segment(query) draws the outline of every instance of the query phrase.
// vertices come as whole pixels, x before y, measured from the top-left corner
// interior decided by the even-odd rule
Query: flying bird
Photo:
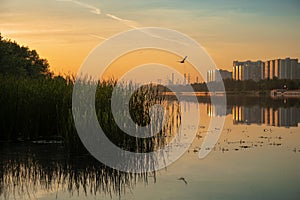
[[[187,58],[187,56],[186,56],[183,58],[184,59],[177,62],[184,63],[185,63],[185,61]]]
[[[179,179],[178,177],[178,180],[182,180],[186,185],[188,184],[184,177],[180,177]]]

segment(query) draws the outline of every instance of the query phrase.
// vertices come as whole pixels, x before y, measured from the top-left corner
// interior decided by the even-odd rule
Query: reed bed
[[[0,75],[0,140],[13,141],[55,140],[60,141],[74,149],[82,149],[82,145],[76,131],[72,114],[72,95],[74,83],[74,79],[72,76],[62,77],[33,79],[24,77],[8,76]],[[100,81],[97,85],[95,104],[98,120],[102,128],[109,138],[114,143],[124,149],[137,152],[145,152],[152,151],[162,145],[165,145],[167,136],[171,137],[174,131],[171,127],[178,127],[180,124],[180,108],[177,101],[167,101],[160,94],[158,87],[151,85],[146,85],[141,87],[137,87],[130,84],[117,85],[115,80]],[[130,98],[130,115],[137,125],[136,130],[137,132],[140,126],[149,126],[150,119],[149,112],[149,108],[155,104],[162,104],[165,108],[166,116],[176,116],[168,118],[173,121],[167,123],[163,126],[159,117],[155,125],[162,126],[162,130],[151,138],[141,138],[130,136],[122,131],[115,122],[111,108],[111,98],[114,88],[117,92],[118,102],[123,103],[125,95],[133,94]],[[126,119],[121,111],[118,117]],[[125,127],[128,122],[125,120],[122,122]],[[88,123],[89,118],[85,119]]]
[[[46,192],[63,190],[72,194],[81,193],[96,195],[100,193],[111,196],[116,195],[120,196],[127,191],[132,189],[138,181],[148,183],[148,172],[138,173],[121,172],[110,168],[100,163],[88,154],[82,144],[77,134],[72,115],[72,96],[74,80],[71,76],[64,78],[60,77],[35,79],[22,77],[0,75],[0,141],[11,141],[0,144],[3,149],[0,167],[0,194],[4,199],[25,198],[33,198],[32,193],[42,190]],[[180,124],[180,107],[178,102],[165,100],[156,86],[150,85],[139,87],[128,85],[116,86],[116,80],[100,81],[97,85],[95,106],[99,123],[109,139],[121,148],[134,152],[150,152],[163,146],[170,141],[177,132]],[[137,125],[136,132],[142,126],[151,126],[149,108],[155,104],[162,104],[165,108],[166,123],[162,125],[159,117],[153,124],[163,128],[151,138],[142,138],[130,136],[122,131],[115,122],[111,107],[111,98],[114,88],[117,93],[118,103],[124,103],[125,95],[130,95],[130,114]],[[128,160],[132,164],[141,165],[145,168],[149,168],[149,159],[145,159],[145,163]],[[116,117],[124,117],[121,111]],[[155,180],[155,172],[151,172],[151,176]],[[126,126],[128,121],[124,120],[122,125]],[[22,147],[20,151],[12,148]],[[42,149],[32,149],[37,146]],[[86,118],[87,124],[90,118]],[[44,143],[39,141],[47,141]],[[28,152],[24,152],[27,148]]]
[[[71,109],[71,100],[73,81],[69,78],[63,79],[65,78],[60,77],[45,79],[46,78],[35,79],[23,77],[7,76],[0,75],[0,94],[1,92],[0,101],[0,140],[38,140],[42,139],[51,140],[60,140],[68,138],[76,132],[72,121]]]

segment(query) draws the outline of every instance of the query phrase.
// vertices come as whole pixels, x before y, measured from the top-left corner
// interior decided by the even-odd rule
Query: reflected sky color
[[[234,113],[226,113],[227,117],[221,137],[209,156],[202,160],[198,158],[199,149],[206,135],[211,133],[207,128],[212,113],[210,108],[214,106],[203,102],[199,103],[183,101],[183,110],[193,119],[195,107],[199,106],[201,111],[200,116],[200,124],[197,136],[187,152],[176,162],[164,169],[148,174],[140,174],[120,173],[104,167],[86,154],[81,154],[74,157],[68,154],[61,144],[52,144],[34,143],[30,145],[25,144],[16,146],[4,143],[0,147],[2,151],[0,158],[0,199],[29,199],[28,193],[34,199],[48,200],[53,199],[176,199],[229,199],[299,199],[300,194],[299,190],[300,178],[299,168],[300,162],[299,126],[286,128],[273,125],[255,123],[251,124],[234,123]],[[268,104],[269,109],[284,108],[299,110],[299,106]],[[252,107],[252,100],[240,106],[245,108]],[[177,178],[184,177],[187,184]],[[300,121],[299,114],[296,121]],[[233,107],[239,106],[233,103]]]
[[[119,0],[102,1],[96,0],[47,0],[43,1],[35,0],[22,1],[18,0],[1,0],[0,15],[0,30],[3,36],[17,41],[22,44],[38,50],[41,56],[47,58],[55,72],[68,73],[75,73],[86,56],[98,43],[115,34],[136,27],[155,26],[173,29],[189,35],[203,45],[214,60],[219,68],[230,69],[233,60],[258,59],[268,59],[287,56],[299,58],[300,32],[299,22],[300,18],[300,2],[295,0],[281,1],[209,1],[189,0],[185,1],[173,0],[160,1],[156,0],[143,1],[133,0],[126,2]]]

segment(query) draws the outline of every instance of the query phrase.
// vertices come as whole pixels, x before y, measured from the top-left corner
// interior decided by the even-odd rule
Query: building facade
[[[230,72],[226,70],[209,70],[207,73],[207,82],[213,82],[217,81],[217,82],[227,79],[231,79],[232,77],[232,72]]]
[[[257,61],[254,62],[249,60],[244,62],[236,61],[233,62],[233,66],[232,79],[236,80],[240,80],[242,81],[251,79],[255,81],[260,81],[258,80],[262,79],[262,71],[264,68],[264,62],[260,61],[261,60]]]
[[[296,79],[300,79],[300,66],[298,62],[298,59],[284,58],[286,59],[278,59],[270,60],[265,62],[263,71],[262,72],[263,79],[272,79],[276,78],[281,79],[289,79],[293,80]]]

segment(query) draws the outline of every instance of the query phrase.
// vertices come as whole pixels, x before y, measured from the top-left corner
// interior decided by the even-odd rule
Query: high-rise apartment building
[[[262,77],[262,71],[264,68],[264,62],[260,61],[261,60],[257,61],[254,62],[249,60],[244,62],[236,61],[233,62],[233,67],[232,78],[235,80],[249,80],[251,79],[255,81],[259,81]]]
[[[207,73],[207,82],[221,81],[227,79],[231,79],[232,77],[232,72],[230,72],[226,70],[209,70]]]
[[[281,79],[300,79],[300,67],[298,61],[298,59],[284,58],[286,59],[278,59],[270,60],[265,62],[263,72],[262,70],[262,75],[263,79],[272,79],[276,78]]]

